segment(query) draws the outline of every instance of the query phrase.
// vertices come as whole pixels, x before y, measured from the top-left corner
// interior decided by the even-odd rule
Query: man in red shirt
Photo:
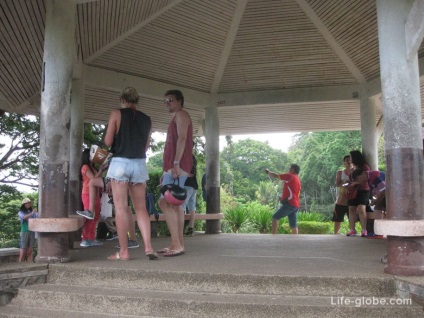
[[[281,203],[281,207],[274,213],[272,223],[272,234],[277,234],[280,219],[287,216],[289,220],[289,224],[293,234],[298,234],[298,229],[297,225],[298,213],[300,206],[299,199],[301,187],[301,183],[298,177],[300,170],[299,166],[295,164],[291,164],[290,168],[288,173],[280,174],[274,173],[266,169],[265,171],[269,177],[276,178],[284,181],[284,183],[281,197],[280,198]]]

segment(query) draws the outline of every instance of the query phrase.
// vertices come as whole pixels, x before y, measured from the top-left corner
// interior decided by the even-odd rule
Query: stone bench
[[[1,248],[0,251],[0,264],[5,263],[9,263],[18,262],[19,260],[20,249],[18,248]]]

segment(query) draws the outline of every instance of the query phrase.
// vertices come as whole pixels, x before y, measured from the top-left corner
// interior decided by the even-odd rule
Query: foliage
[[[332,225],[330,222],[310,221],[299,221],[298,224],[299,234],[307,233],[308,234],[328,234],[332,233]]]
[[[299,176],[302,183],[302,209],[307,210],[314,201],[320,205],[324,205],[333,201],[330,190],[334,187],[334,182],[336,173],[342,166],[342,161],[344,156],[349,154],[349,151],[356,149],[361,149],[361,135],[359,131],[343,131],[339,132],[301,133],[295,136],[296,140],[290,148],[289,155],[291,162],[297,163],[301,168]]]
[[[267,176],[264,172],[267,167],[272,171],[285,171],[288,167],[288,162],[287,154],[272,148],[267,143],[251,140],[252,139],[240,140],[234,144],[227,135],[227,146],[221,151],[221,184],[226,186],[231,195],[235,196],[239,202],[248,202],[254,200],[256,196],[257,187],[260,182],[268,180]]]
[[[84,125],[84,138],[83,136],[84,141],[83,141],[86,146],[86,147],[90,147],[92,145],[97,145],[102,147],[103,149],[104,145],[103,143],[105,132],[106,134],[106,127],[105,125],[86,123]]]
[[[249,214],[246,210],[242,205],[238,205],[238,206],[232,209],[230,209],[225,213],[224,218],[224,222],[226,223],[226,227],[229,228],[232,233],[237,233],[244,232],[251,228],[251,222],[250,224]]]
[[[0,247],[19,247],[19,242],[20,224],[18,214],[21,204],[23,198],[20,194],[12,193],[1,197],[0,204],[0,222],[1,226],[0,237]],[[37,193],[29,193],[24,196],[30,198],[34,203],[35,201],[34,207],[36,206],[37,200]]]
[[[255,194],[256,194],[256,198],[260,203],[264,205],[268,205],[274,209],[276,209],[279,203],[279,193],[281,193],[281,189],[278,188],[282,188],[277,185],[277,184],[270,182],[260,181],[259,185]]]
[[[254,228],[256,230],[261,234],[270,233],[271,231],[272,220],[272,216],[275,210],[266,205],[263,205],[258,202],[253,202],[246,207],[247,210]]]
[[[298,222],[322,222],[326,221],[322,214],[314,212],[299,212],[298,215]]]
[[[40,125],[38,117],[20,115],[6,112],[2,117],[0,124],[0,140],[2,140],[0,144],[0,184],[13,186],[18,185],[25,185],[30,186],[38,181],[38,171],[39,135]]]

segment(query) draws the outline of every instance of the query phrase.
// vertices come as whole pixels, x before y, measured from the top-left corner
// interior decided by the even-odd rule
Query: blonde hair
[[[124,89],[120,97],[122,99],[126,102],[129,103],[133,104],[137,104],[139,100],[139,96],[135,88],[131,87],[128,87]]]

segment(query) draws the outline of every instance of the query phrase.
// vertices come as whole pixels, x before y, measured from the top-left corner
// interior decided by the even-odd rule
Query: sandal
[[[146,255],[149,259],[150,260],[157,260],[159,258],[157,254],[158,253],[152,252],[147,252]]]
[[[171,250],[168,248],[164,248],[162,249],[157,251],[157,253],[159,253],[163,254],[168,252]]]
[[[184,251],[170,250],[163,255],[165,257],[172,257],[179,256],[184,254]]]
[[[120,257],[120,253],[118,252],[115,253],[106,258],[111,261],[119,261],[117,260],[127,261],[130,259],[128,258],[124,258]]]

